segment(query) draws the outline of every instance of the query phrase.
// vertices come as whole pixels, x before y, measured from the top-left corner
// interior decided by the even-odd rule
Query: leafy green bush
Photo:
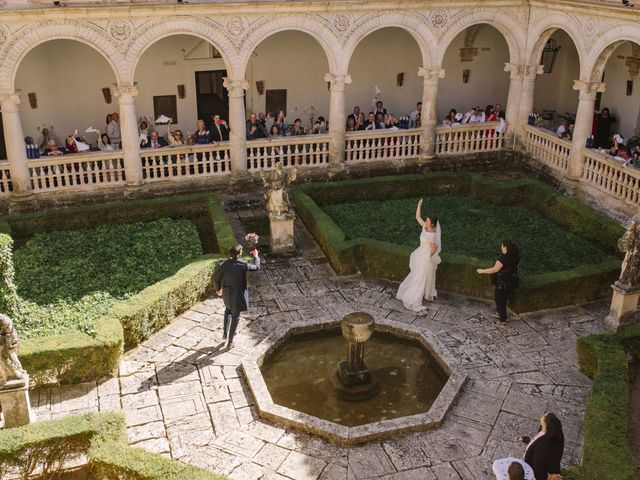
[[[424,213],[438,218],[442,226],[443,258],[453,253],[478,259],[479,264],[485,265],[495,260],[501,240],[509,238],[517,241],[521,252],[520,272],[524,275],[569,270],[581,264],[598,264],[611,258],[588,241],[567,232],[555,224],[522,207],[494,205],[470,198],[455,196],[432,196],[425,199]],[[347,238],[361,238],[372,239],[415,248],[419,245],[420,228],[415,219],[414,214],[418,198],[372,201],[328,205],[323,208],[344,232]]]
[[[12,248],[13,242],[12,238],[8,235],[0,233],[0,312],[13,317],[17,310],[18,304],[18,300],[15,283],[15,276],[14,265],[12,255]]]
[[[551,223],[546,223],[544,236],[535,230],[533,236],[542,240],[525,248],[523,268],[527,262],[526,256],[532,254],[540,256],[539,251],[548,240],[547,233],[554,230],[556,225],[574,235],[563,240],[578,248],[574,255],[590,255],[588,260],[573,261],[569,258],[559,259],[556,253],[537,260],[548,268],[555,265],[556,271],[533,273],[525,268],[521,284],[509,306],[515,311],[520,312],[591,301],[609,292],[609,286],[619,273],[619,260],[604,254],[615,252],[615,239],[622,235],[623,229],[612,221],[598,215],[574,200],[566,199],[549,187],[533,180],[503,181],[497,182],[475,174],[446,172],[423,175],[413,175],[305,185],[294,189],[292,197],[298,214],[325,252],[337,273],[350,274],[359,271],[364,274],[400,281],[408,272],[408,257],[418,240],[419,228],[414,225],[415,199],[421,196],[428,198],[425,210],[436,203],[464,194],[471,206],[476,201],[486,202],[499,211],[500,206],[517,204],[538,214]],[[493,289],[487,277],[476,274],[475,269],[480,265],[493,262],[502,235],[509,235],[507,220],[501,219],[493,227],[504,230],[491,237],[479,242],[478,235],[492,235],[491,227],[459,245],[460,252],[453,252],[446,238],[442,241],[445,247],[437,278],[438,288],[478,297],[493,298]],[[371,202],[367,208],[351,209],[339,220],[359,226],[349,236],[323,209],[331,211],[338,203]],[[487,220],[479,210],[466,215],[466,224],[458,227],[459,231],[483,229]],[[377,212],[376,202],[383,198],[387,205],[403,205],[409,211]],[[365,236],[381,235],[380,230],[386,230],[394,242],[376,240]],[[515,215],[531,229],[526,211],[517,209]],[[372,216],[368,222],[357,223],[359,214]],[[444,209],[443,225],[450,212]],[[384,226],[385,222],[392,223],[388,231]],[[573,268],[557,270],[566,266]]]
[[[126,480],[223,480],[227,477],[128,446],[126,442],[126,427],[123,415],[115,413],[96,413],[77,416],[70,416],[59,420],[41,421],[22,427],[0,431],[0,479],[12,477],[26,478],[35,471],[41,471],[46,478],[52,478],[64,470],[64,461],[80,455],[87,455],[89,463],[90,478],[109,480],[115,479]]]
[[[118,301],[126,298],[164,278],[173,275],[177,270],[202,254],[197,232],[193,224],[187,220],[160,219],[153,222],[127,225],[108,225],[89,230],[66,231],[37,234],[15,253],[15,267],[19,294],[26,302],[16,318],[16,327],[23,338],[61,333],[76,330],[91,334],[95,319],[106,313]]]
[[[593,380],[592,392],[586,403],[585,416],[583,458],[582,465],[567,472],[571,478],[582,480],[632,480],[636,468],[629,447],[627,439],[628,422],[629,382],[628,365],[625,350],[637,354],[640,350],[640,325],[635,325],[613,334],[593,335],[579,338],[577,344],[577,352],[581,370]]]

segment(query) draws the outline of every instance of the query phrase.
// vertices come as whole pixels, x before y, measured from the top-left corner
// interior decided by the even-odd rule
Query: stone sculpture
[[[297,171],[295,167],[287,172],[280,161],[275,164],[275,170],[270,171],[266,176],[262,170],[260,173],[265,188],[265,192],[264,196],[266,201],[266,207],[269,214],[279,216],[289,213],[291,209],[288,192],[288,185],[296,179]]]
[[[0,382],[0,386],[5,385],[8,381],[13,380],[25,381],[27,377],[26,373],[23,369],[17,355],[19,347],[19,338],[15,327],[11,318],[3,314],[0,314]]]
[[[623,290],[630,292],[640,289],[640,214],[636,214],[628,225],[625,233],[618,241],[618,249],[626,254],[623,262],[620,276],[616,283],[617,286]]]

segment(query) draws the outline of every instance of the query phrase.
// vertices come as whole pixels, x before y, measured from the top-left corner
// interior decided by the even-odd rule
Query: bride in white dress
[[[432,302],[437,296],[435,285],[437,267],[441,260],[439,255],[441,250],[441,234],[439,222],[436,217],[427,217],[424,221],[421,216],[422,198],[418,203],[416,211],[416,219],[422,228],[420,236],[420,246],[410,255],[410,272],[399,287],[396,298],[401,301],[408,310],[419,312],[427,308],[422,305],[422,298]]]

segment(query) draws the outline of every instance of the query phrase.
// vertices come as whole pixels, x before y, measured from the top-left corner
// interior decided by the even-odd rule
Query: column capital
[[[574,80],[573,89],[579,91],[579,98],[587,100],[594,100],[597,93],[605,91],[606,84],[603,82],[593,82],[581,80]]]
[[[134,97],[138,96],[139,92],[137,85],[119,85],[114,87],[114,96],[119,97],[129,96]]]
[[[20,95],[21,91],[18,91],[14,92],[0,93],[0,103],[4,103],[7,102],[16,106],[20,104],[21,102]]]
[[[437,67],[432,68],[426,67],[418,67],[418,76],[423,77],[424,82],[436,82],[440,79],[445,77],[445,70],[441,68]]]
[[[324,80],[331,83],[330,87],[332,91],[343,91],[345,86],[352,83],[351,75],[347,73],[343,74],[325,73]]]
[[[223,85],[228,91],[230,97],[244,97],[244,91],[249,89],[249,82],[245,79],[233,79],[229,77],[223,77]]]
[[[523,64],[515,64],[507,62],[505,64],[504,71],[510,72],[510,78],[517,80],[521,79],[534,80],[537,75],[544,73],[544,65],[533,64],[529,65]]]

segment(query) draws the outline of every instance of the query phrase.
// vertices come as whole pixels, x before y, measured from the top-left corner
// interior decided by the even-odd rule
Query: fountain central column
[[[338,367],[336,373],[337,381],[332,382],[338,398],[348,401],[363,401],[373,397],[379,392],[378,379],[370,372],[364,359],[365,344],[374,332],[374,320],[372,316],[364,312],[354,312],[343,317],[341,324],[342,334],[349,344],[348,349],[347,360],[338,362]]]

